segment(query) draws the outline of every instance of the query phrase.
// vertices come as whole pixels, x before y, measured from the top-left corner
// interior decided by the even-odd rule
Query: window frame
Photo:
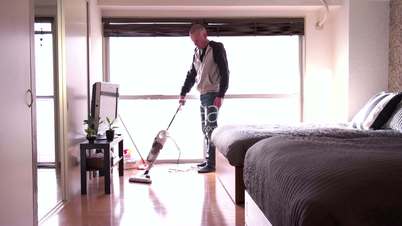
[[[35,23],[51,23],[51,31],[38,31],[34,30],[34,35],[41,34],[52,34],[53,56],[53,66],[52,64],[53,72],[53,95],[36,95],[36,99],[53,100],[54,110],[54,124],[58,126],[58,109],[57,107],[58,103],[57,92],[58,94],[57,86],[58,82],[57,63],[58,60],[57,55],[57,35],[56,33],[57,25],[55,21],[55,18],[51,17],[35,17]],[[38,167],[60,167],[59,140],[58,130],[55,128],[54,134],[55,144],[55,162],[37,162]]]

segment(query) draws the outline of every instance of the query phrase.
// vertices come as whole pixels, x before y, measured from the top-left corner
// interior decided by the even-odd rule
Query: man
[[[198,170],[199,173],[206,173],[215,171],[215,148],[211,141],[211,136],[212,132],[217,126],[217,121],[218,111],[222,104],[222,100],[228,87],[229,73],[225,49],[222,43],[212,41],[208,41],[206,28],[199,24],[194,24],[190,29],[189,34],[196,47],[191,68],[188,72],[184,83],[181,90],[179,104],[184,105],[186,95],[197,82],[197,88],[200,93],[201,106],[200,106],[202,129],[204,136],[206,147],[206,161],[198,165],[199,169]]]

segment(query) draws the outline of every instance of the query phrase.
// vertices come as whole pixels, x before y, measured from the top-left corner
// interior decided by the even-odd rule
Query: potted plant
[[[96,135],[95,125],[96,121],[94,117],[90,116],[89,115],[88,119],[84,120],[84,125],[87,125],[86,129],[85,127],[86,136],[87,140],[91,143],[93,143],[96,138],[97,133]],[[99,119],[98,120],[99,122]]]
[[[113,142],[115,132],[114,129],[119,127],[115,126],[114,125],[115,121],[116,123],[116,119],[111,119],[108,117],[106,117],[106,120],[108,124],[108,128],[110,129],[106,130],[106,135],[107,141],[111,142],[112,140]]]

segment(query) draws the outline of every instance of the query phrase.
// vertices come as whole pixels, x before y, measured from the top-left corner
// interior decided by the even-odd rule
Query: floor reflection
[[[103,177],[89,181],[88,195],[80,195],[67,204],[58,214],[43,225],[64,226],[102,225],[109,226],[115,225],[168,226],[237,226],[244,225],[244,211],[242,207],[236,207],[223,188],[215,178],[215,173],[203,174],[198,174],[193,164],[180,165],[187,170],[169,170],[174,165],[158,164],[153,169],[151,173],[153,182],[149,185],[145,184],[129,183],[127,178],[139,172],[132,170],[125,171],[125,177],[120,177],[114,172],[112,191],[111,195],[105,195],[103,187]],[[55,217],[59,219],[56,223]]]
[[[37,196],[38,204],[38,218],[39,220],[45,217],[52,209],[56,207],[61,200],[60,184],[60,176],[56,174],[56,168],[37,168],[37,176],[38,198]]]

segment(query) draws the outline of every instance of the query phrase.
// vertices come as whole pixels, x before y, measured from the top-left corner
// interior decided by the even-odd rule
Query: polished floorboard
[[[135,170],[125,170],[123,177],[119,177],[115,169],[113,174],[111,195],[104,195],[103,177],[96,177],[89,180],[88,185],[88,194],[75,197],[58,212],[40,225],[47,226],[112,226],[116,225],[123,226],[133,225],[144,226],[235,226],[244,225],[244,208],[234,205],[224,189],[215,177],[215,173],[197,174],[195,164],[157,164],[151,171],[152,184],[148,185],[128,182],[129,177],[139,173]]]
[[[38,203],[38,219],[41,219],[59,203],[61,199],[60,184],[60,177],[56,172],[56,168],[37,168],[37,175],[38,187],[37,191],[38,195],[37,197]]]

